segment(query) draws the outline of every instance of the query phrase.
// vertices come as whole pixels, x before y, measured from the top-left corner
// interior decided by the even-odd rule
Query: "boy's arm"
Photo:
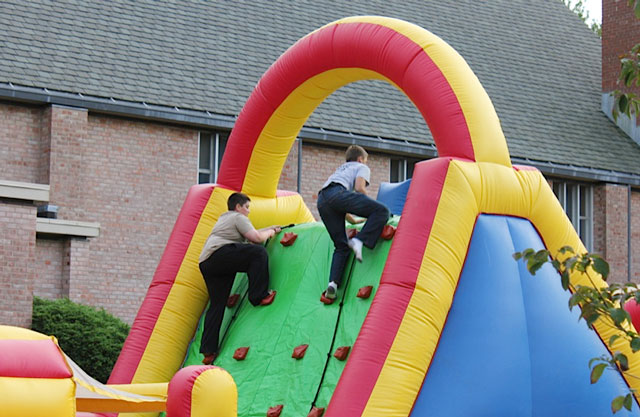
[[[367,181],[362,177],[356,177],[354,188],[355,191],[362,194],[367,195],[366,189],[367,183]]]
[[[355,217],[351,214],[350,213],[346,213],[345,217],[347,221],[351,224],[357,224],[361,223],[365,221],[365,219],[360,217]]]
[[[261,243],[277,234],[280,231],[278,226],[273,226],[266,228],[257,230],[253,229],[243,234],[245,238],[254,243]]]

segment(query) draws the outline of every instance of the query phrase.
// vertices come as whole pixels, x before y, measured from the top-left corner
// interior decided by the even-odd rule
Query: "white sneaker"
[[[356,259],[360,262],[362,262],[362,252],[363,242],[357,238],[353,238],[348,240],[348,246],[351,248],[355,255]]]
[[[325,294],[326,298],[331,299],[335,299],[337,296],[337,288],[338,288],[336,283],[332,281],[330,281],[326,290]]]

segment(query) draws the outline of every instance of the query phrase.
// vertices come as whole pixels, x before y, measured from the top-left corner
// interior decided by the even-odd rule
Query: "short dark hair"
[[[235,210],[236,205],[240,204],[242,207],[246,202],[251,201],[249,197],[245,194],[243,193],[237,192],[230,195],[227,201],[227,205],[229,210],[231,211]]]
[[[345,156],[347,162],[356,161],[359,157],[363,157],[363,158],[368,156],[368,154],[364,148],[358,145],[352,145],[348,147],[346,151]]]

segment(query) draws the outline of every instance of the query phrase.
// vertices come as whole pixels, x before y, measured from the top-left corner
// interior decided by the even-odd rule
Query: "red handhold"
[[[307,344],[303,344],[294,348],[292,355],[292,358],[296,359],[300,359],[303,358],[309,345]]]
[[[396,231],[396,227],[395,227],[391,225],[385,225],[381,233],[380,237],[385,240],[389,240],[392,239]]]
[[[370,297],[373,287],[374,286],[366,286],[359,289],[357,295],[358,298],[366,299]]]
[[[307,416],[308,417],[321,417],[323,414],[325,410],[324,408],[315,407],[314,405],[311,410]]]
[[[357,229],[353,228],[347,228],[346,230],[347,238],[350,239],[354,238],[357,234]]]
[[[233,294],[229,296],[226,306],[229,308],[233,308],[236,305],[240,298],[240,294]]]
[[[333,356],[338,359],[338,360],[343,361],[347,358],[348,355],[350,350],[350,346],[344,346],[337,348]]]
[[[277,406],[270,407],[267,412],[267,417],[279,417],[282,411],[283,407],[283,405],[275,405]]]
[[[249,348],[250,347],[241,347],[235,350],[233,357],[234,359],[240,361],[245,359],[247,355]]]
[[[280,241],[280,243],[284,246],[289,246],[293,245],[293,244],[297,238],[298,234],[291,232],[288,232],[284,233],[283,237]]]
[[[325,292],[323,292],[321,296],[320,301],[326,305],[328,305],[333,304],[333,303],[335,300],[335,298],[331,299],[326,297]]]

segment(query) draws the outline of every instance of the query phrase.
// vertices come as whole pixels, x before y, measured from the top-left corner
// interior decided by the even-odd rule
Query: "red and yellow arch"
[[[239,116],[228,143],[217,184],[195,186],[188,195],[166,249],[110,381],[116,383],[168,381],[180,366],[188,343],[208,298],[198,268],[197,258],[208,233],[225,207],[226,198],[232,191],[242,191],[253,197],[252,220],[257,226],[314,220],[298,194],[277,191],[277,185],[286,157],[300,129],[316,107],[333,92],[348,83],[368,79],[385,80],[405,93],[425,118],[436,142],[439,158],[418,165],[378,291],[326,415],[409,415],[434,353],[449,310],[477,216],[482,213],[502,214],[530,219],[551,251],[568,244],[583,250],[582,244],[542,175],[534,169],[511,166],[507,144],[491,101],[464,59],[440,38],[413,24],[385,17],[363,16],[338,20],[310,33],[287,50],[264,74]],[[599,329],[603,340],[609,340],[608,330]],[[638,382],[631,381],[630,386],[640,389]],[[624,350],[620,340],[614,349]],[[640,364],[633,361],[632,368],[640,368]],[[574,283],[584,279],[574,275]]]

